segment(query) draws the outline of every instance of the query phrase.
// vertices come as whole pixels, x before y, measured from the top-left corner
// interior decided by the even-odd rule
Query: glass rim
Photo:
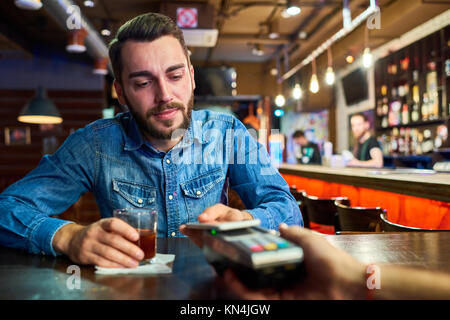
[[[157,213],[156,209],[152,208],[121,208],[119,209],[114,209],[113,212],[113,217],[117,212],[118,214],[129,215],[153,214],[156,215]]]

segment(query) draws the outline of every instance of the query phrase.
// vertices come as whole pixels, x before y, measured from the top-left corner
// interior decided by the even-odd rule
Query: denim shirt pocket
[[[200,176],[179,184],[183,192],[189,217],[189,221],[193,222],[196,221],[196,217],[205,209],[215,204],[220,202],[220,198],[222,191],[222,182],[226,179],[221,169],[215,169]]]
[[[156,204],[156,187],[129,182],[113,178],[112,181],[113,184],[112,201],[115,208],[124,208],[129,207],[129,203],[130,204],[138,208],[145,208],[154,207]]]

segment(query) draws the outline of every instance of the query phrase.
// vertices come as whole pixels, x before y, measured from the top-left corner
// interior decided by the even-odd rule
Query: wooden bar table
[[[207,262],[201,250],[187,238],[160,238],[158,242],[158,252],[176,254],[172,274],[158,275],[96,275],[92,266],[80,267],[80,289],[70,289],[67,284],[73,275],[68,269],[73,263],[64,256],[55,257],[29,254],[20,250],[0,247],[0,299],[23,299],[27,300],[42,299],[72,300],[147,299],[170,300],[197,300],[226,299],[226,288],[211,266]],[[434,233],[386,233],[339,235],[326,236],[330,242],[348,252],[356,258],[366,263],[388,263],[413,266],[450,273],[450,232],[438,232]]]

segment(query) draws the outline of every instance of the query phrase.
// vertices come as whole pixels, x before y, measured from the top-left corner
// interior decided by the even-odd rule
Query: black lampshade
[[[51,100],[49,100],[45,91],[43,87],[38,87],[36,95],[30,102],[25,105],[18,117],[18,121],[27,123],[42,124],[60,124],[63,120],[59,112],[56,107]]]

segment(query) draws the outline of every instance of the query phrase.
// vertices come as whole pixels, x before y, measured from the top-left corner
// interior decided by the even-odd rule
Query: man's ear
[[[120,104],[122,105],[126,105],[126,102],[124,98],[123,91],[121,84],[116,80],[114,80],[113,84]]]
[[[194,70],[194,69],[191,63],[189,61],[189,69],[191,77],[192,90],[195,90],[196,86],[195,85]]]

